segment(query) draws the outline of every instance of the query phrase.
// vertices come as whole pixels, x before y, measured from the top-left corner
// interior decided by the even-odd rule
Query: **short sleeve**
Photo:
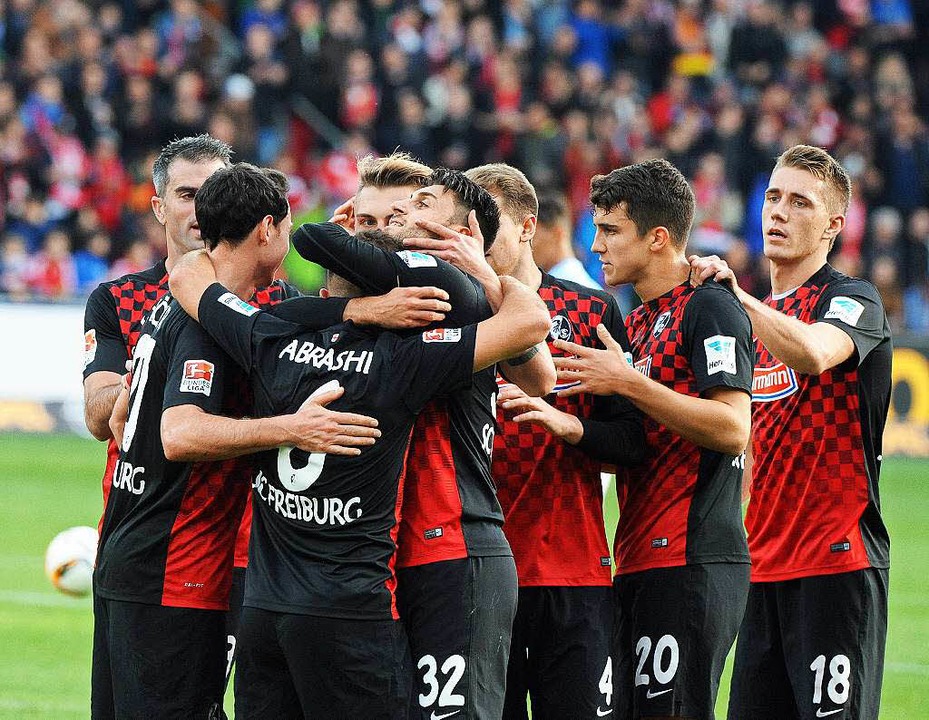
[[[207,333],[204,329],[191,319],[187,318],[172,329],[175,336],[170,342],[163,405],[164,409],[182,405],[194,405],[211,414],[218,414],[223,407],[224,389],[231,370],[229,357]]]
[[[715,282],[709,282],[696,289],[686,307],[683,320],[684,343],[696,381],[697,389],[701,394],[714,387],[729,387],[751,393],[751,388],[754,365],[751,324],[747,314],[733,293]]]
[[[126,372],[126,362],[129,358],[125,340],[120,329],[118,315],[108,285],[99,285],[91,294],[86,304],[84,318],[84,364],[83,375],[85,379],[90,375],[100,370],[122,374]]]
[[[400,387],[402,395],[408,408],[416,414],[435,396],[453,392],[470,386],[474,373],[473,368],[477,329],[476,324],[460,328],[441,328],[430,330],[399,340],[395,348],[392,365],[393,379]]]
[[[829,284],[819,299],[813,313],[813,322],[823,322],[839,328],[849,335],[855,345],[858,365],[862,363],[869,353],[887,337],[889,332],[883,304],[878,291],[872,284],[861,279],[849,277]]]

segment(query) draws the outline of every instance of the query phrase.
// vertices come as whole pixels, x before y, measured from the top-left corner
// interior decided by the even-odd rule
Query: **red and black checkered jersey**
[[[617,481],[620,516],[613,548],[618,575],[649,569],[715,562],[749,562],[741,511],[741,484],[744,456],[732,456],[700,447],[645,416],[646,445],[644,462],[633,468],[618,468]],[[627,316],[626,324],[636,370],[679,393],[696,397],[715,387],[727,387],[750,392],[752,372],[751,327],[749,319],[732,292],[712,281],[693,289],[688,282],[641,306]]]
[[[752,560],[752,581],[778,581],[889,565],[889,537],[881,516],[878,485],[883,431],[890,401],[892,350],[890,331],[879,293],[869,282],[847,276],[826,265],[801,286],[787,295],[765,298],[766,305],[806,323],[829,323],[845,331],[854,342],[855,351],[849,360],[818,375],[799,374],[776,359],[760,341],[756,341],[756,364],[753,383],[753,475],[746,523]]]
[[[620,396],[602,397],[584,394],[567,397],[553,395],[546,399],[558,409],[581,419],[586,440],[600,432],[605,442],[569,444],[535,423],[513,421],[514,412],[497,411],[499,431],[495,437],[492,472],[505,518],[504,530],[516,561],[520,586],[609,586],[612,581],[610,553],[604,529],[601,466],[605,461],[612,464],[637,460],[644,442],[641,413]],[[595,328],[602,323],[627,352],[629,345],[620,309],[611,294],[543,274],[539,292],[553,318],[548,344],[553,357],[565,354],[551,344],[556,339],[602,348]]]

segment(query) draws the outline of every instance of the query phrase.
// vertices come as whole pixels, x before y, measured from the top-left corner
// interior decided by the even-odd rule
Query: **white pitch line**
[[[929,677],[929,665],[925,664],[893,662],[886,662],[885,669],[890,672],[902,674],[920,675]]]

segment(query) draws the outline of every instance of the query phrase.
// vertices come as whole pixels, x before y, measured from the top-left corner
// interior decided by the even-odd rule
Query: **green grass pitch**
[[[96,525],[101,505],[99,481],[104,461],[103,444],[68,436],[29,436],[0,434],[0,478],[7,496],[0,507],[0,719],[84,718],[88,716],[92,620],[91,600],[69,598],[55,591],[44,576],[43,557],[46,545],[58,531],[74,525]],[[881,717],[890,720],[929,718],[925,697],[929,688],[929,522],[925,520],[928,500],[929,461],[892,459],[884,463],[881,498],[893,541],[890,595],[890,625]],[[718,717],[724,717],[728,669],[717,710]],[[606,501],[611,521],[615,524],[615,498]]]

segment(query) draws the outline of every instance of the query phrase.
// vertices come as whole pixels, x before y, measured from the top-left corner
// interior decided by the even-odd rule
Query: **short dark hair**
[[[208,249],[213,250],[222,240],[236,246],[242,242],[263,218],[270,215],[277,226],[289,213],[286,176],[276,170],[261,168],[243,162],[216,171],[202,184],[195,197],[195,211],[202,238]]]
[[[232,149],[228,144],[205,133],[200,135],[175,139],[163,148],[153,164],[152,171],[153,182],[156,193],[159,197],[163,196],[167,186],[170,166],[175,160],[182,159],[194,163],[219,159],[227,166],[231,166]]]
[[[665,159],[652,159],[614,170],[606,175],[597,175],[591,181],[590,201],[597,210],[608,212],[622,204],[640,236],[652,229],[661,226],[668,229],[673,244],[680,249],[686,245],[695,210],[695,198],[692,190],[681,172]]]
[[[484,238],[484,246],[485,252],[493,243],[499,230],[500,220],[500,210],[493,198],[487,191],[471,180],[463,172],[442,168],[436,168],[425,185],[441,185],[454,194],[456,203],[462,215],[453,219],[463,225],[467,225],[467,217],[471,210],[475,210],[478,223]]]

